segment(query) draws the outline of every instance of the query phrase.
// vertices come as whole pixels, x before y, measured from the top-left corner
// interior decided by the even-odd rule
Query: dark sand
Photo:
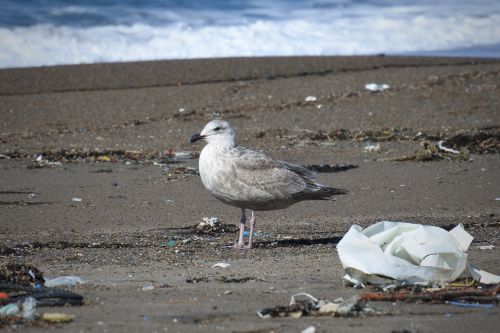
[[[319,332],[495,332],[500,324],[499,309],[473,309],[442,305],[374,303],[376,307],[392,312],[391,316],[345,319],[341,318],[259,319],[255,310],[289,302],[292,293],[305,292],[327,299],[357,294],[361,291],[342,285],[343,272],[334,246],[353,223],[367,226],[378,220],[398,220],[450,227],[461,222],[475,238],[470,250],[470,260],[478,267],[500,275],[500,191],[498,143],[500,120],[500,61],[471,59],[367,57],[316,57],[206,60],[90,65],[0,70],[0,153],[4,158],[0,159],[0,264],[13,260],[30,262],[50,276],[79,275],[90,282],[75,289],[86,297],[87,306],[58,309],[40,308],[38,312],[57,311],[75,314],[75,321],[60,328],[65,332],[220,332],[298,332],[313,324]],[[269,153],[276,157],[303,164],[357,164],[359,168],[343,172],[317,174],[322,183],[348,189],[351,193],[332,202],[304,202],[282,211],[258,213],[257,224],[264,235],[257,238],[257,248],[245,252],[224,248],[236,239],[237,233],[203,235],[198,239],[189,227],[198,224],[204,216],[218,216],[226,223],[237,223],[240,210],[221,204],[205,191],[197,175],[172,174],[143,157],[136,161],[119,157],[117,162],[67,162],[42,168],[33,168],[35,155],[61,149],[83,151],[113,149],[161,154],[167,149],[201,151],[202,145],[190,146],[187,139],[215,117],[222,117],[238,128],[240,144]],[[392,161],[387,159],[412,154],[424,139],[449,138],[458,133],[476,133],[482,129],[488,130],[492,153],[472,152],[470,161]],[[365,152],[363,138],[374,137],[383,136],[379,151]],[[389,83],[392,89],[381,93],[370,93],[363,88],[368,82]],[[255,278],[244,283],[224,283],[220,278]],[[232,268],[210,269],[215,262],[230,261]],[[478,250],[478,245],[496,245],[494,250]],[[306,96],[317,96],[315,103],[303,102]],[[182,165],[197,167],[197,160],[189,160]],[[31,327],[22,331],[44,331],[48,328]],[[185,282],[193,277],[208,280],[195,283]],[[172,238],[177,242],[175,247],[164,246]],[[141,290],[152,282],[154,290]],[[344,139],[339,129],[349,130]]]

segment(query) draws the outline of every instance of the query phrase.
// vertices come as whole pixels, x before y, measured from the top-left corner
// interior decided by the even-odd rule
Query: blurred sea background
[[[500,58],[500,0],[422,0],[418,1],[376,0],[232,0],[154,0],[150,1],[128,0],[0,0],[0,68],[105,62],[222,57],[330,55],[412,55],[490,57]]]

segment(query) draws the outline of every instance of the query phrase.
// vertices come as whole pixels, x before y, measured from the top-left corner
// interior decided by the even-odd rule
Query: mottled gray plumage
[[[227,204],[241,208],[244,221],[244,209],[255,211],[272,210],[285,208],[295,203],[306,200],[324,200],[339,194],[346,194],[345,190],[325,186],[316,182],[312,172],[300,166],[274,159],[262,153],[250,150],[236,144],[236,130],[227,122],[220,120],[215,120],[208,123],[200,134],[196,134],[191,138],[191,142],[204,138],[208,143],[201,152],[199,164],[200,175],[203,183],[207,190],[218,199]]]

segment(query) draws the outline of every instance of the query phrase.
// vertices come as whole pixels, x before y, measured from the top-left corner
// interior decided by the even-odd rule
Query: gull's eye
[[[221,127],[218,127],[214,128],[214,131],[218,131],[221,130]]]

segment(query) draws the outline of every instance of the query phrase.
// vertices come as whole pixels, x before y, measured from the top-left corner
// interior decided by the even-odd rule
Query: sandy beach
[[[461,223],[474,238],[468,257],[477,267],[500,275],[500,61],[491,59],[395,57],[309,57],[208,59],[64,66],[0,70],[0,265],[11,261],[31,263],[50,277],[75,274],[88,282],[73,289],[85,297],[85,306],[55,309],[75,316],[74,322],[60,326],[66,332],[299,332],[312,324],[318,332],[494,332],[500,324],[499,308],[464,308],[446,304],[381,303],[372,304],[390,315],[352,318],[309,317],[260,319],[255,311],[288,303],[293,293],[304,292],[329,300],[359,294],[360,290],[343,285],[343,272],[335,246],[353,223],[365,227],[381,220],[413,222],[450,228]],[[240,252],[226,247],[236,241],[239,209],[222,204],[206,192],[197,173],[197,156],[204,144],[189,145],[188,139],[214,117],[225,119],[237,128],[239,144],[300,165],[353,165],[345,171],[317,173],[320,183],[349,190],[349,194],[330,201],[300,203],[288,209],[258,213],[256,248]],[[222,233],[201,233],[194,228],[206,217],[217,217],[225,224],[235,224]],[[366,83],[385,83],[391,87],[381,93],[365,90]],[[439,140],[461,154],[442,153],[434,148]],[[32,326],[19,331],[47,331],[49,326]],[[210,268],[217,262],[230,262],[230,268]],[[495,245],[491,250],[479,250],[479,245]],[[39,312],[55,310],[40,307]]]

